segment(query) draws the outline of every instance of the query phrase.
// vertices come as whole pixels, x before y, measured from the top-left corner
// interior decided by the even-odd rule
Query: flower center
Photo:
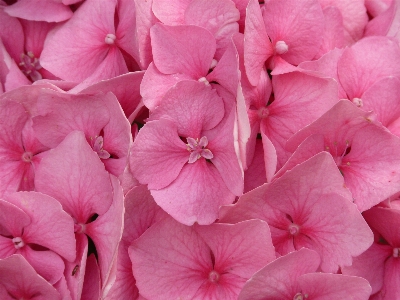
[[[213,270],[209,273],[209,277],[208,275],[210,281],[213,283],[217,283],[218,282],[220,277],[219,273],[218,273],[214,270]]]
[[[297,293],[293,298],[293,300],[303,300],[308,298],[308,294]]]
[[[189,137],[187,139],[187,149],[190,153],[189,159],[188,163],[193,163],[197,161],[199,158],[203,157],[206,159],[213,159],[213,155],[212,153],[209,149],[205,149],[208,144],[208,140],[206,136],[204,136],[200,138],[200,140]]]
[[[258,116],[263,119],[263,118],[267,118],[269,115],[269,109],[266,107],[260,107],[262,108],[258,109]]]
[[[357,107],[363,107],[363,103],[362,99],[358,98],[353,98],[352,101]]]
[[[13,242],[16,249],[18,249],[22,248],[25,244],[21,237],[16,237],[12,239],[12,243]]]
[[[77,223],[79,224],[75,223],[74,226],[74,232],[77,233],[84,233],[85,229],[85,224]]]
[[[198,79],[198,82],[202,82],[206,85],[208,86],[209,84],[208,79],[207,81],[206,77],[202,77]]]
[[[110,158],[110,154],[105,150],[103,148],[104,141],[102,136],[97,136],[93,139],[92,137],[91,139],[93,142],[93,147],[92,145],[93,150],[97,153],[100,159],[106,159]]]
[[[116,37],[114,34],[110,33],[106,35],[105,39],[105,43],[109,45],[111,45],[115,43]]]
[[[33,153],[31,152],[24,152],[22,155],[22,160],[25,162],[29,163],[31,162],[33,157]]]
[[[296,224],[292,223],[291,225],[290,223],[288,230],[291,235],[297,235],[299,233],[300,229],[300,227]]]
[[[289,47],[288,46],[284,41],[277,41],[276,46],[275,44],[275,49],[276,53],[280,55],[285,53],[288,52]]]
[[[26,76],[32,81],[34,82],[43,78],[42,77],[41,74],[37,71],[42,68],[39,62],[39,59],[35,57],[33,53],[30,51],[26,54],[22,53],[21,56],[21,61],[19,64],[21,70],[24,74]]]
[[[397,258],[400,257],[400,254],[399,256],[400,252],[400,248],[393,248],[393,257]]]

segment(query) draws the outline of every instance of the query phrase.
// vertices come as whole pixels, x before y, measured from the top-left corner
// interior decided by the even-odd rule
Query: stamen
[[[263,107],[259,109],[258,110],[258,116],[263,119],[263,118],[267,118],[269,115],[269,109],[267,107]]]
[[[31,162],[33,157],[33,153],[31,152],[24,152],[22,155],[22,160],[25,162],[29,163]]]
[[[98,155],[100,159],[106,159],[110,158],[110,154],[105,150],[103,148],[104,141],[102,136],[96,136],[94,139],[93,146],[92,147],[95,152],[97,152]],[[93,141],[93,138],[91,138],[92,139]]]
[[[288,229],[290,234],[293,235],[297,235],[299,233],[300,229],[300,227],[296,224],[293,223],[289,225],[289,229]]]
[[[85,231],[85,224],[79,224],[81,223],[77,224],[75,222],[74,227],[74,232],[77,233],[84,233]]]
[[[35,57],[33,53],[30,51],[26,54],[22,53],[21,56],[21,61],[19,64],[21,70],[24,74],[26,76],[32,81],[34,82],[38,80],[42,79],[42,75],[37,71],[42,68],[39,62],[39,59]]]
[[[12,239],[12,243],[13,242],[16,249],[18,249],[22,248],[25,244],[21,237],[16,237]]]
[[[208,140],[206,136],[204,136],[200,138],[200,140],[189,137],[187,139],[187,149],[190,153],[189,159],[188,163],[193,163],[197,161],[199,158],[203,157],[206,159],[213,159],[213,155],[212,153],[209,149],[205,149],[208,144]]]
[[[210,66],[210,69],[216,68],[215,67],[217,64],[218,63],[217,60],[214,59],[213,58]]]
[[[393,257],[398,258],[400,255],[399,256],[400,252],[400,248],[393,248]]]
[[[293,298],[293,300],[303,300],[308,298],[308,294],[297,293]]]
[[[209,84],[208,80],[204,77],[202,77],[198,79],[199,82],[203,82],[204,84],[208,86]]]
[[[116,36],[114,34],[110,33],[106,35],[105,39],[105,43],[110,45],[114,44],[115,40],[116,40]]]
[[[363,103],[362,99],[358,98],[353,98],[352,101],[357,107],[363,107]]]
[[[275,50],[277,54],[281,54],[280,55],[285,53],[288,52],[289,47],[288,46],[284,41],[278,41],[275,46]]]
[[[209,280],[214,283],[217,283],[218,282],[220,277],[219,273],[218,273],[214,270],[212,270],[209,274]]]

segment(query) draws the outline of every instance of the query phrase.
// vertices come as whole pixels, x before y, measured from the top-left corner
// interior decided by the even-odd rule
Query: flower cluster
[[[0,299],[107,299],[261,299],[400,299],[400,8],[400,0],[34,0],[0,1]]]

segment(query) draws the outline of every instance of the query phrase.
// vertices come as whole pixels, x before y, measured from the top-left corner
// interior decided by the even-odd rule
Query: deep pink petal
[[[0,284],[8,293],[9,299],[14,299],[22,297],[27,297],[29,300],[32,297],[39,300],[52,299],[56,300],[61,299],[60,294],[55,290],[53,286],[36,273],[30,264],[20,255],[13,255],[6,259],[0,260]]]
[[[234,195],[231,193],[222,179],[219,172],[212,163],[207,162],[203,158],[192,164],[186,164],[180,172],[178,177],[168,186],[160,190],[152,190],[151,193],[157,204],[177,220],[184,224],[191,225],[195,222],[202,224],[211,224],[217,219],[219,207],[225,204],[231,204],[234,200]]]
[[[31,219],[29,215],[17,206],[9,202],[4,200],[0,200],[0,235],[5,236],[10,236],[17,237],[21,236],[24,231],[24,228],[31,223]]]
[[[139,132],[132,147],[130,161],[131,169],[134,176],[143,184],[148,184],[150,189],[158,189],[163,188],[176,179],[182,168],[189,158],[189,153],[185,145],[179,137],[177,131],[177,126],[172,122],[164,119],[146,123],[146,124]],[[160,174],[161,176],[154,177],[154,174]]]
[[[193,79],[197,80],[207,75],[209,69],[216,49],[215,40],[209,31],[200,27],[190,25],[186,26],[168,26],[157,23],[151,29],[151,34],[154,62],[157,68],[163,73],[168,74],[181,73],[190,75]]]
[[[42,160],[39,167],[36,171],[35,184],[38,191],[48,194],[58,200],[62,205],[64,210],[74,218],[77,223],[86,224],[89,218],[95,214],[102,215],[108,210],[112,202],[112,189],[109,175],[105,170],[98,156],[87,143],[83,133],[75,131],[67,136],[55,149],[50,150]],[[91,177],[90,181],[86,180]]]

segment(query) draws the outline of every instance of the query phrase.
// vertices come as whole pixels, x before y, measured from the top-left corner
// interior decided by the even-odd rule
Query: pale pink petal
[[[249,82],[254,86],[256,86],[259,80],[261,71],[266,60],[273,55],[273,49],[266,30],[258,1],[254,0],[249,0],[246,12],[246,16],[244,36],[245,41],[244,46],[244,63]]]
[[[184,24],[184,14],[187,7],[193,0],[153,0],[152,8],[155,15],[161,22],[167,25],[180,25]]]
[[[275,260],[258,272],[247,282],[239,296],[238,300],[242,300],[287,299],[292,299],[294,295],[298,292],[298,285],[297,281],[299,277],[304,274],[316,271],[320,263],[320,256],[314,251],[304,248],[298,251],[290,253]]]
[[[321,300],[326,299],[338,299],[361,300],[368,300],[371,293],[371,287],[367,280],[359,277],[347,276],[339,274],[313,273],[301,275],[298,279],[299,289],[303,294],[307,294],[310,299],[317,299]]]
[[[19,0],[14,4],[5,8],[5,11],[11,16],[34,21],[59,22],[67,20],[72,17],[73,13],[69,7],[55,1],[35,0]]]
[[[190,75],[193,79],[197,80],[207,75],[209,69],[216,49],[215,40],[211,33],[207,30],[200,27],[190,25],[184,26],[168,26],[157,23],[151,29],[151,41],[153,49],[153,56],[156,67],[163,73],[168,74],[181,73]]]
[[[210,255],[210,249],[204,240],[198,236],[192,228],[181,224],[175,221],[170,217],[155,224],[151,227],[138,239],[134,241],[129,249],[129,254],[134,266],[133,273],[136,279],[138,288],[144,297],[150,299],[156,298],[160,299],[174,299],[181,297],[192,299],[195,294],[204,281],[208,280],[208,272],[212,270],[212,259]]]
[[[317,0],[305,0],[301,1],[291,0],[284,1],[272,0],[266,5],[263,13],[263,17],[266,29],[276,53],[289,63],[296,65],[304,61],[312,59],[318,51],[322,41],[325,20],[322,10]],[[287,52],[281,53],[277,46],[278,42],[284,42],[288,47]]]
[[[157,204],[161,206],[164,210],[180,222],[184,224],[191,225],[195,222],[202,224],[211,224],[217,219],[219,207],[223,205],[232,203],[234,200],[234,196],[227,187],[222,179],[219,171],[213,165],[202,158],[193,164],[186,164],[182,169],[178,177],[170,185],[163,189],[159,190],[150,190]]]
[[[55,290],[53,286],[36,273],[30,264],[20,255],[13,255],[6,259],[0,260],[0,284],[8,293],[9,299],[16,299],[22,297],[26,297],[29,299],[34,298],[40,300],[52,299],[56,300],[61,299],[60,294]]]
[[[160,120],[149,122],[139,131],[131,150],[130,164],[133,175],[138,179],[140,183],[149,185],[149,189],[159,189],[168,186],[171,182],[177,178],[182,168],[189,158],[189,152],[183,142],[179,137],[177,130],[177,126],[171,121],[162,119]],[[154,174],[162,175],[154,177]]]
[[[75,219],[76,223],[86,224],[89,218],[95,214],[102,215],[108,210],[112,202],[112,190],[109,175],[105,170],[98,156],[91,148],[88,144],[82,132],[73,131],[54,149],[50,150],[42,160],[39,167],[36,171],[35,184],[37,191],[45,193],[57,199],[62,205],[64,210],[68,213]],[[86,180],[91,177],[90,181]]]

